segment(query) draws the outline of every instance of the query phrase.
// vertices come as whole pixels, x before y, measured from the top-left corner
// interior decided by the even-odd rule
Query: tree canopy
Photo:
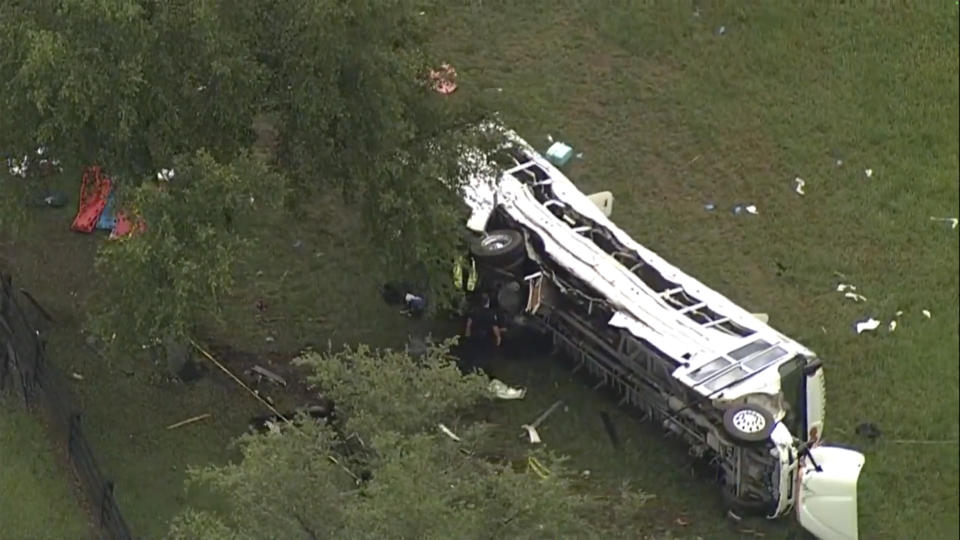
[[[293,201],[308,201],[322,192],[337,191],[364,215],[371,242],[380,247],[384,264],[396,271],[409,271],[415,266],[441,288],[462,225],[457,180],[463,176],[459,158],[464,146],[486,144],[472,127],[487,116],[483,102],[462,92],[446,98],[430,91],[425,76],[436,60],[429,49],[422,0],[227,1],[159,0],[1,0],[0,50],[0,151],[11,157],[27,154],[41,144],[60,160],[66,174],[79,179],[82,167],[97,163],[113,178],[119,192],[146,214],[148,233],[125,241],[128,245],[106,248],[99,259],[114,270],[108,277],[115,280],[99,298],[104,304],[125,305],[119,295],[138,296],[139,313],[149,318],[130,326],[122,313],[116,331],[131,333],[172,325],[175,332],[195,321],[173,323],[194,312],[184,311],[183,294],[155,295],[173,281],[198,304],[215,302],[230,281],[223,273],[241,253],[222,224],[206,214],[220,215],[222,195],[237,171],[255,140],[254,122],[268,123],[277,134],[275,143],[256,152],[269,175],[249,179],[244,189],[263,193],[275,185]],[[202,157],[202,165],[192,169],[187,190],[178,196],[180,174],[170,183],[168,195],[137,193],[161,169]],[[9,230],[31,180],[0,174],[0,227]],[[204,258],[217,257],[209,270],[172,274],[173,259],[156,267],[159,258],[177,256],[193,269]],[[206,234],[194,239],[192,226],[202,223]]]
[[[638,512],[650,495],[628,489],[611,499],[585,494],[560,461],[538,452],[536,458],[546,470],[531,471],[525,455],[514,461],[502,459],[490,449],[498,445],[487,425],[469,420],[464,412],[489,398],[485,375],[462,375],[450,361],[445,347],[432,347],[422,360],[392,351],[376,351],[363,347],[334,354],[309,353],[296,362],[311,369],[311,381],[336,403],[337,420],[323,425],[308,421],[296,428],[285,424],[264,435],[244,435],[239,442],[244,457],[239,463],[190,470],[191,483],[212,488],[225,502],[221,511],[191,509],[181,514],[171,526],[172,539],[350,538],[363,539],[402,538],[433,539],[638,537],[638,531],[616,531],[609,525]],[[440,423],[450,427],[460,441],[440,432]]]

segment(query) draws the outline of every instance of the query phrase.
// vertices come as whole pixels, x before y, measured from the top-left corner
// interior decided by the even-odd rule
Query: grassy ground
[[[438,43],[462,78],[459,93],[486,92],[498,100],[506,120],[533,143],[545,148],[548,133],[584,152],[568,171],[583,190],[611,189],[617,198],[613,218],[642,242],[749,309],[769,313],[774,325],[819,352],[827,363],[829,396],[828,439],[863,447],[868,460],[860,485],[862,538],[956,538],[958,461],[956,444],[910,444],[903,440],[955,440],[958,436],[958,232],[928,217],[958,215],[958,31],[956,6],[934,1],[908,8],[880,2],[855,6],[824,3],[699,2],[699,16],[689,2],[608,2],[601,6],[572,0],[527,3],[471,2],[438,14]],[[69,209],[37,211],[23,241],[0,245],[20,284],[30,288],[61,323],[50,349],[58,365],[86,377],[75,388],[86,415],[86,429],[135,534],[144,538],[160,538],[168,520],[190,497],[181,488],[185,466],[232,458],[228,442],[258,410],[255,403],[219,376],[183,386],[158,379],[141,359],[106,362],[85,347],[78,330],[96,279],[90,271],[94,246],[104,239],[69,233]],[[374,290],[380,280],[358,229],[335,204],[325,204],[264,229],[251,264],[237,269],[240,284],[222,327],[209,335],[269,360],[309,342],[320,346],[362,340],[381,345],[398,344],[412,324],[384,306]],[[655,527],[681,537],[727,538],[788,537],[796,532],[785,524],[752,523],[733,526],[722,519],[715,488],[691,475],[683,447],[664,440],[658,430],[639,424],[553,361],[533,359],[499,367],[503,380],[530,388],[527,400],[500,404],[488,413],[511,440],[518,420],[530,420],[557,398],[568,403],[541,431],[548,447],[569,454],[598,490],[614,489],[624,480],[654,495],[646,522],[623,524],[641,534]],[[870,299],[855,305],[835,292],[839,272]],[[854,335],[851,324],[867,314],[883,320],[885,327],[871,335]],[[610,412],[622,440],[619,450],[609,444],[598,415]],[[884,435],[870,445],[853,434],[856,424],[873,421]],[[207,411],[215,414],[207,421],[168,432],[163,426]],[[728,208],[742,202],[757,204],[759,216],[732,216]],[[896,333],[885,332],[886,321],[899,309],[904,311]],[[806,179],[806,196],[793,193],[793,177]],[[65,180],[74,199],[79,175]],[[258,318],[254,304],[262,298],[268,309]]]
[[[54,453],[42,425],[22,411],[18,405],[0,397],[0,538],[27,538],[40,540],[75,539],[90,538],[90,533],[84,515],[76,501],[73,486],[66,481],[65,467]]]
[[[864,446],[869,458],[862,478],[860,508],[863,538],[948,538],[957,536],[958,338],[958,233],[930,216],[958,216],[958,30],[956,5],[933,1],[906,7],[884,2],[836,4],[817,2],[699,2],[698,15],[690,2],[606,2],[603,7],[575,1],[526,2],[522,8],[487,2],[449,11],[442,35],[447,57],[462,75],[462,90],[495,92],[506,115],[530,141],[545,147],[547,133],[570,143],[584,155],[569,172],[584,189],[611,189],[617,198],[613,217],[639,240],[751,310],[769,312],[774,325],[817,350],[827,362],[829,397],[828,438],[861,445],[852,432],[858,423],[872,420],[885,434],[878,444]],[[897,332],[857,336],[850,328],[855,320],[869,315],[887,322],[897,310],[904,310]],[[833,291],[842,274],[870,299],[864,304],[852,304]],[[668,494],[692,510],[701,504],[667,482],[643,487]],[[565,448],[575,455],[595,455],[592,437],[574,437]],[[741,201],[758,205],[758,217],[731,216],[728,208]],[[794,177],[806,179],[806,197],[793,192]],[[954,440],[953,444],[911,444],[893,440]],[[704,210],[706,202],[718,205],[715,213]]]

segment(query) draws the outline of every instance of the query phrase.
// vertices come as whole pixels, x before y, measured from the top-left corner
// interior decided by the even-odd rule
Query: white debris
[[[856,302],[862,302],[867,300],[866,297],[860,294],[852,292],[845,292],[844,297],[854,300]]]
[[[925,309],[921,311],[923,312],[922,313],[926,318],[930,319],[932,316],[931,312],[929,310]]]
[[[843,160],[841,159],[837,159],[836,162],[835,162],[838,167],[843,165]]]
[[[527,424],[520,426],[524,429],[526,429],[528,434],[530,443],[537,444],[541,442],[540,437],[535,427]]]
[[[548,142],[554,143],[554,140],[552,136],[553,135],[547,134],[546,138]]]
[[[521,399],[525,396],[526,390],[522,388],[514,388],[510,387],[498,379],[492,379],[487,387],[497,398],[506,400]]]
[[[167,182],[173,179],[175,175],[175,171],[172,169],[167,169],[165,168],[160,170],[157,174],[157,181],[165,181]]]
[[[898,324],[896,320],[891,320],[889,323],[888,328],[889,332],[893,332],[897,328]]]
[[[930,217],[930,220],[934,221],[938,221],[947,222],[951,223],[951,229],[957,229],[960,224],[960,219],[956,218],[946,218]]]
[[[865,172],[866,177],[868,178],[872,177],[873,171],[874,170],[867,168],[869,169],[865,169],[864,174]]]
[[[804,189],[803,189],[805,185],[805,181],[801,178],[796,176],[795,181],[795,191],[800,195],[805,195]]]
[[[749,213],[754,215],[758,214],[758,210],[756,206],[754,205],[749,205],[745,207],[745,210]]]
[[[902,316],[904,312],[902,310],[898,310],[896,313],[897,318],[898,317]]]
[[[837,292],[843,292],[849,289],[850,291],[854,291],[856,290],[856,286],[849,284],[840,283],[837,287]]]
[[[880,325],[880,321],[870,318],[869,319],[862,321],[857,322],[855,325],[855,329],[858,334],[862,334],[863,332],[876,330]]]
[[[461,439],[446,426],[444,424],[440,423],[438,426],[441,432],[448,436],[453,440],[457,442],[461,442]]]

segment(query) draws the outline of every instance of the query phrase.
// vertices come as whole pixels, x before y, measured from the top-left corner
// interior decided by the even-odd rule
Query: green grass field
[[[66,480],[66,465],[55,456],[43,427],[36,419],[19,410],[19,404],[12,403],[7,399],[0,399],[0,538],[50,540],[90,538],[90,534],[85,517],[76,501],[73,485]]]
[[[826,360],[828,383],[827,439],[860,447],[868,456],[860,486],[861,539],[946,539],[958,536],[958,335],[960,294],[957,231],[929,217],[957,217],[960,149],[958,114],[958,11],[954,3],[828,2],[700,2],[697,16],[690,2],[536,2],[465,2],[436,15],[438,45],[460,74],[460,89],[446,100],[481,91],[496,101],[506,121],[537,147],[546,148],[548,133],[584,153],[567,171],[584,191],[611,189],[616,197],[613,218],[639,241],[750,310],[770,313],[772,325],[817,351]],[[155,380],[141,358],[106,363],[84,348],[77,330],[95,279],[91,267],[94,246],[104,240],[69,233],[70,210],[39,210],[25,238],[0,246],[21,286],[29,287],[62,324],[50,350],[58,364],[85,377],[76,387],[91,442],[102,456],[104,473],[116,480],[118,499],[136,535],[159,539],[168,519],[193,497],[181,488],[185,466],[232,458],[228,443],[257,409],[251,399],[217,377],[184,386]],[[264,230],[253,263],[238,270],[240,285],[216,337],[257,354],[292,352],[305,342],[398,344],[412,324],[383,306],[375,290],[380,281],[358,227],[331,203]],[[577,470],[590,470],[588,489],[613,490],[624,480],[656,496],[643,523],[623,523],[626,530],[685,538],[770,538],[791,538],[797,531],[786,523],[730,523],[723,519],[715,487],[690,475],[684,448],[614,408],[614,404],[547,358],[500,367],[505,381],[530,387],[527,400],[498,404],[488,414],[516,450],[515,423],[533,418],[556,398],[568,403],[541,431],[547,447],[570,455]],[[611,447],[598,416],[601,410],[611,413],[622,441],[620,449]],[[875,423],[884,434],[873,444],[858,437],[853,429],[865,420]],[[834,291],[839,281],[855,284],[868,301],[857,305]],[[163,426],[206,411],[215,413],[211,420],[169,432]],[[873,334],[855,335],[852,324],[869,315],[884,322]],[[758,216],[733,216],[729,210],[735,203],[756,203]],[[254,302],[266,300],[268,322],[256,322]],[[898,330],[889,334],[885,323],[902,309]],[[804,197],[793,191],[796,176],[806,180]],[[65,179],[73,197],[79,179]],[[37,489],[34,500],[55,498]]]

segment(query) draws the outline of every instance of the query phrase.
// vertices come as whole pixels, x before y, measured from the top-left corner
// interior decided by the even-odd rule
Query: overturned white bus
[[[712,459],[719,469],[725,503],[735,512],[761,513],[773,519],[795,511],[801,526],[824,540],[857,539],[857,483],[865,457],[854,450],[822,445],[825,404],[824,369],[814,353],[642,246],[609,220],[613,199],[607,192],[586,197],[567,177],[513,132],[502,130],[508,142],[494,158],[506,167],[502,173],[472,173],[463,192],[472,213],[466,227],[476,235],[470,247],[480,275],[480,285],[515,322],[550,333],[557,346],[617,391],[646,417],[686,440],[694,454]]]

